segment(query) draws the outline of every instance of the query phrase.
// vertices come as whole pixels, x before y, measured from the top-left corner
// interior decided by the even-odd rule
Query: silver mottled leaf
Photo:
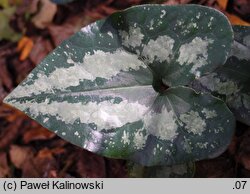
[[[139,6],[116,13],[104,20],[100,20],[86,27],[64,42],[45,58],[13,92],[4,101],[20,109],[47,128],[53,131],[63,138],[90,151],[109,157],[128,159],[149,166],[178,164],[217,156],[225,150],[231,139],[234,127],[234,117],[222,101],[208,94],[198,94],[190,88],[177,86],[160,93],[157,92],[162,82],[172,86],[188,83],[196,77],[214,69],[219,64],[224,62],[231,45],[232,37],[231,28],[225,16],[213,9],[195,5],[175,6],[147,5],[149,6]]]
[[[250,62],[250,27],[242,26],[234,26],[235,40],[232,49],[231,55],[225,64],[210,74],[202,77],[198,80],[192,84],[195,89],[205,91],[211,92],[225,101],[233,112],[238,120],[250,126]]]

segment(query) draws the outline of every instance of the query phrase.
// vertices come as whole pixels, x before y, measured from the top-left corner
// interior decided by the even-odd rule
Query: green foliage
[[[191,85],[197,90],[202,91],[209,92],[225,101],[236,117],[240,121],[250,126],[250,73],[250,27],[242,26],[233,26],[234,32],[234,43],[232,49],[231,55],[227,60],[225,64],[217,69],[212,73],[202,77],[198,80],[197,80]]]
[[[1,0],[0,2],[0,6],[3,8],[8,8],[9,6],[9,0]]]
[[[6,98],[5,102],[20,109],[47,128],[53,131],[63,138],[90,151],[107,157],[128,159],[146,166],[173,165],[215,157],[222,153],[230,143],[234,130],[236,120],[223,101],[209,94],[197,93],[192,89],[186,86],[196,79],[216,69],[220,64],[224,64],[230,51],[233,40],[232,28],[224,15],[214,9],[195,5],[172,6],[152,5],[144,6],[137,6],[114,14],[104,20],[98,21],[86,27],[65,41],[43,60],[19,86]]]
[[[1,1],[0,7],[1,5],[3,8],[4,9],[0,9],[0,41],[4,39],[12,41],[17,41],[20,37],[21,36],[20,34],[15,32],[10,25],[10,20],[13,15],[14,15],[16,8],[14,7],[10,7],[8,3],[8,1]]]

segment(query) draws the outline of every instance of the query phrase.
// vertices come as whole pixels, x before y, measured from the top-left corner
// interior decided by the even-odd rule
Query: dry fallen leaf
[[[55,46],[57,46],[61,44],[63,40],[67,39],[67,38],[73,34],[74,34],[75,30],[74,32],[74,26],[72,24],[68,23],[64,23],[63,25],[54,25],[54,24],[49,26],[48,29],[50,34],[52,38],[52,40]]]
[[[204,160],[196,162],[196,168],[195,177],[198,178],[228,178],[233,177],[235,176],[234,171],[234,163],[229,158],[222,156],[210,160]]]
[[[239,15],[247,18],[250,19],[250,1],[248,0],[237,0],[237,1],[235,0],[233,3],[233,8]]]
[[[228,0],[217,0],[218,5],[219,5],[222,10],[226,10],[228,2]]]
[[[51,149],[49,149],[46,147],[44,148],[38,152],[38,153],[37,157],[44,158],[53,158],[53,155],[59,155],[64,153],[65,151],[65,149],[63,148],[58,147]]]
[[[7,63],[4,57],[2,58],[0,58],[0,75],[1,85],[2,83],[9,92],[13,87],[13,85],[11,77],[9,72],[7,68]]]
[[[57,163],[55,159],[47,148],[40,150],[36,156],[35,157],[35,153],[31,148],[31,147],[26,146],[22,146],[12,145],[9,153],[11,162],[13,163],[15,167],[21,170],[22,170],[22,177],[30,178],[41,177],[56,177],[57,175]]]
[[[9,64],[11,64],[12,75],[13,74],[14,74],[14,78],[13,76],[16,85],[17,85],[27,77],[28,73],[35,67],[31,61],[29,60],[20,61],[18,57],[14,55],[13,57],[9,58]]]
[[[250,170],[250,133],[249,128],[247,132],[245,132],[243,136],[241,141],[238,155],[238,159],[241,164],[248,170]]]
[[[250,155],[246,155],[243,157],[241,157],[241,162],[245,168],[245,169],[250,170]]]
[[[171,5],[178,5],[179,3],[179,1],[175,0],[168,0],[166,1],[162,4]]]
[[[3,178],[10,177],[10,172],[11,172],[10,168],[8,164],[7,158],[7,154],[3,152],[0,152],[0,162],[1,160],[0,165],[0,178]]]
[[[17,109],[14,108],[7,104],[1,103],[0,104],[0,118],[3,118],[7,120],[5,121],[12,123],[10,122],[15,122],[16,119],[18,119],[18,117],[26,117],[26,115]]]
[[[33,40],[30,38],[26,36],[24,36],[19,40],[18,44],[17,49],[20,53],[21,52],[19,59],[21,61],[25,61],[23,60],[27,59],[31,52],[34,45]]]
[[[236,154],[237,150],[238,143],[239,141],[237,137],[235,136],[234,136],[231,141],[230,145],[228,146],[228,150],[229,154],[231,154],[233,156]]]
[[[57,178],[58,164],[51,152],[48,148],[43,148],[45,149],[40,150],[36,156],[31,162],[32,162],[31,165],[33,165],[39,175],[39,177],[50,177]],[[28,169],[26,169],[26,171],[23,175],[23,176],[28,177],[30,177],[30,170]]]
[[[113,0],[107,0],[102,2],[104,3],[104,4],[108,6],[112,6],[111,5],[120,9],[124,9],[131,6],[136,5],[143,4],[143,0],[129,0],[123,1],[119,0],[121,1]]]
[[[5,90],[1,80],[0,78],[0,101],[4,99],[7,95],[8,94]]]
[[[56,148],[51,149],[51,153],[55,155],[59,155],[65,153],[66,150],[64,148],[58,147],[54,147]]]
[[[41,37],[37,37],[35,38],[34,39],[34,46],[32,50],[31,51],[30,56],[30,60],[36,65],[40,63],[48,54],[50,52],[53,50],[53,46],[52,45],[48,39],[45,39]]]
[[[4,128],[0,130],[0,149],[3,149],[7,147],[16,139],[17,139],[20,132],[21,124],[22,126],[23,118],[21,117],[14,120],[16,121],[9,124]]]
[[[112,178],[126,178],[128,176],[127,171],[127,167],[126,162],[125,160],[121,160],[108,158],[106,160],[106,165],[109,170],[106,172],[107,176],[107,177]]]
[[[247,22],[243,20],[239,17],[233,14],[226,13],[226,15],[230,21],[232,23],[230,24],[237,25],[241,25],[250,26],[250,23]]]
[[[12,163],[13,163],[15,167],[21,169],[24,164],[28,162],[28,160],[30,160],[34,155],[34,154],[31,148],[30,147],[26,147],[22,146],[12,145],[10,149],[9,155],[10,153],[10,159]]]
[[[78,174],[82,177],[91,178],[97,178],[106,177],[106,175],[105,162],[103,157],[97,155],[84,150],[79,150],[79,151],[76,156],[76,162],[77,160],[76,166]],[[97,168],[98,170],[98,171],[96,170]]]
[[[53,3],[49,0],[42,0],[38,1],[41,3],[41,8],[37,14],[32,18],[32,22],[37,28],[41,29],[45,29],[52,21],[57,11],[57,5]]]
[[[90,10],[86,10],[85,12],[81,12],[78,14],[76,14],[66,19],[63,24],[59,25],[52,24],[48,26],[48,29],[51,36],[53,42],[55,46],[57,46],[62,43],[62,41],[68,38],[72,35],[77,32],[83,27],[93,22],[98,19],[105,17],[105,16],[99,13],[99,14],[93,16],[93,14],[97,13],[97,12]]]
[[[48,140],[54,137],[55,137],[55,133],[53,133],[46,129],[41,126],[39,126],[35,128],[30,128],[29,130],[25,132],[23,136],[23,140],[25,144],[32,142],[30,141],[41,140]]]

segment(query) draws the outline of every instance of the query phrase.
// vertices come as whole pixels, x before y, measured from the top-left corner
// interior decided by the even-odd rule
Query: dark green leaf
[[[233,39],[233,34],[231,26],[224,15],[214,9],[195,5],[175,6],[139,6],[129,9],[124,12],[117,13],[108,18],[105,23],[111,25],[119,35],[118,38],[125,49],[140,56],[144,63],[148,65],[152,70],[156,80],[162,80],[166,85],[171,86],[184,85],[206,73],[211,71],[225,62],[230,51]]]
[[[178,86],[159,93],[154,90],[155,86],[160,86],[167,76],[171,77],[166,70],[174,71],[180,74],[173,77],[173,85],[188,83],[195,75],[189,71],[194,67],[202,73],[211,70],[216,67],[215,63],[222,63],[225,59],[231,43],[231,29],[226,18],[217,11],[204,7],[191,5],[183,6],[170,6],[152,5],[148,6],[139,6],[112,15],[105,20],[101,20],[86,27],[56,48],[44,61],[35,68],[25,81],[20,84],[4,101],[23,111],[43,125],[65,139],[88,150],[108,157],[128,159],[149,166],[178,164],[217,156],[225,150],[231,139],[234,127],[234,119],[231,113],[222,101],[208,94],[198,94],[189,88]],[[191,54],[187,64],[179,65],[171,61],[177,61],[181,54],[178,49],[194,40],[200,42],[196,46],[203,49],[204,53]],[[192,18],[199,30],[190,31],[188,23]],[[204,66],[198,67],[201,63],[194,60],[204,61]],[[178,31],[170,30],[175,24]],[[204,24],[211,19],[211,24]],[[175,80],[179,76],[180,83]],[[187,47],[186,52],[192,52]],[[216,51],[221,47],[220,53]],[[203,48],[208,42],[212,42]],[[186,78],[187,73],[191,76]]]
[[[234,26],[235,40],[233,46],[231,55],[228,59],[226,63],[211,74],[208,75],[201,78],[194,83],[193,82],[193,87],[199,90],[208,91],[213,93],[213,95],[218,96],[226,102],[237,118],[240,121],[250,126],[250,62],[250,27],[240,26]]]
[[[234,127],[234,119],[232,115],[228,110],[224,103],[208,94],[196,94],[192,89],[179,87],[169,89],[163,94],[157,96],[151,86],[132,86],[120,88],[109,88],[97,90],[77,92],[49,94],[42,94],[31,97],[23,97],[17,98],[17,95],[25,91],[26,87],[19,87],[8,97],[7,101],[33,118],[46,127],[53,130],[60,136],[77,145],[89,150],[109,157],[130,159],[147,166],[154,165],[161,165],[165,164],[170,165],[186,161],[199,160],[216,156],[224,151],[230,142]]]

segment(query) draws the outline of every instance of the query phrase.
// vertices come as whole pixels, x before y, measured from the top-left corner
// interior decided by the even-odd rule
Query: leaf
[[[21,52],[19,59],[19,60],[23,61],[28,58],[29,55],[34,45],[33,40],[26,36],[24,36],[19,40],[17,48],[19,52],[20,50]]]
[[[54,174],[57,174],[51,172],[57,172],[57,164],[55,159],[53,156],[53,151],[49,152],[47,148],[45,148],[39,151],[37,155],[35,155],[35,152],[30,147],[24,146],[12,145],[10,149],[9,156],[10,154],[10,160],[16,168],[20,169],[22,172],[22,177],[27,178],[34,177],[32,178],[45,177],[50,177]]]
[[[122,44],[128,51],[138,54],[142,59],[152,70],[157,77],[155,79],[163,81],[165,85],[172,86],[183,85],[187,84],[197,77],[213,70],[220,64],[224,63],[230,50],[232,41],[232,32],[231,27],[224,15],[214,9],[210,9],[199,6],[187,5],[185,6],[172,6],[158,7],[152,6],[144,7],[140,6],[127,10],[127,15],[119,13],[115,14],[108,19],[113,27],[118,30],[118,38],[121,38]],[[149,11],[150,17],[147,16]]]
[[[237,25],[250,26],[250,23],[249,23],[245,21],[239,17],[233,14],[226,13],[226,14],[232,25]]]
[[[62,25],[53,25],[53,24],[48,26],[48,29],[50,33],[50,35],[54,44],[54,45],[59,46],[62,42],[68,38],[73,34],[74,34],[75,31],[74,27],[74,23],[73,25],[71,20],[71,23],[66,23],[66,22]]]
[[[32,22],[37,28],[41,29],[45,29],[52,21],[57,11],[57,5],[56,5],[48,0],[40,0],[41,4],[41,8],[37,14],[32,18]]]
[[[106,171],[106,177],[109,178],[128,178],[128,164],[127,166],[128,161],[123,160],[119,160],[110,158],[105,160],[105,168],[109,170]]]
[[[196,81],[192,84],[194,88],[198,90],[212,92],[212,94],[224,100],[228,105],[238,120],[250,126],[250,73],[249,75],[250,69],[250,27],[242,26],[234,26],[235,40],[232,50],[231,55],[225,64],[219,68],[213,73],[203,77]]]
[[[12,145],[10,149],[10,151],[9,153],[11,162],[15,165],[14,166],[20,169],[25,163],[33,157],[34,157],[34,154],[32,149],[28,147],[23,147],[15,145]]]
[[[223,155],[213,159],[214,160],[203,160],[195,163],[195,178],[227,178],[236,177],[235,166],[236,166],[234,160],[230,159],[230,157],[227,157],[223,156],[224,154]]]
[[[193,177],[195,168],[194,163],[191,162],[186,164],[182,164],[171,166],[161,166],[145,167],[138,164],[132,163],[129,167],[129,176],[132,178],[185,178],[185,177],[189,178]]]
[[[5,8],[9,8],[9,0],[1,0],[0,2],[0,6],[5,9]]]
[[[32,142],[30,141],[41,140],[47,140],[53,138],[55,135],[49,131],[39,126],[40,127],[34,128],[32,128],[24,133],[23,138],[24,143],[26,144]]]
[[[11,77],[7,67],[7,65],[5,57],[1,57],[0,60],[1,71],[0,72],[0,79],[2,83],[0,84],[3,84],[5,87],[6,88],[9,90],[11,90],[13,87],[13,85]]]
[[[222,9],[225,10],[226,10],[228,2],[228,0],[217,0],[217,2]]]
[[[235,13],[243,18],[246,18],[244,19],[249,20],[249,16],[248,18],[250,11],[250,5],[248,0],[237,0],[239,1],[234,1],[233,4],[232,8],[233,7],[232,11],[235,12]]]
[[[77,172],[80,177],[93,178],[103,177],[107,177],[106,173],[106,169],[111,169],[106,167],[105,158],[99,156],[86,151],[87,152],[83,152],[82,150],[79,150],[79,152],[76,152],[75,163],[76,163],[75,167]],[[75,159],[71,160],[73,162],[74,160]]]
[[[245,134],[242,136],[241,143],[240,142],[238,157],[237,155],[238,162],[240,162],[245,168],[246,169],[250,171],[250,142],[249,144],[250,136],[250,130],[247,130]]]
[[[153,90],[144,86],[133,89],[132,87],[115,89],[98,90],[90,92],[80,92],[73,96],[67,95],[63,95],[48,97],[39,96],[40,99],[33,99],[33,103],[21,98],[24,103],[16,102],[9,102],[25,112],[48,128],[54,129],[58,135],[90,151],[99,153],[109,157],[123,158],[127,158],[134,161],[138,161],[144,165],[154,165],[179,163],[183,161],[196,160],[214,156],[224,151],[229,143],[233,132],[234,124],[234,120],[231,114],[223,103],[209,95],[199,95],[188,88],[176,88],[168,89],[165,95],[160,95],[154,100]],[[66,109],[68,111],[63,111],[59,108]]]
[[[20,132],[20,131],[22,124],[22,118],[18,118],[15,120],[16,121],[11,123],[6,127],[4,127],[4,130],[1,130],[0,137],[0,149],[2,150],[9,146],[10,144],[16,140]]]
[[[50,54],[32,72],[4,101],[23,111],[47,128],[74,144],[93,152],[107,157],[127,159],[134,161],[146,166],[179,164],[191,161],[215,157],[224,151],[230,142],[235,124],[234,117],[223,102],[209,94],[198,94],[192,89],[180,86],[161,91],[162,85],[162,78],[171,77],[166,70],[174,71],[171,63],[167,64],[168,58],[164,58],[173,43],[173,48],[182,46],[178,45],[183,37],[185,47],[190,42],[201,41],[201,45],[207,44],[204,40],[212,36],[213,42],[208,48],[209,52],[203,56],[205,65],[201,68],[191,62],[183,66],[175,64],[177,72],[182,69],[186,69],[175,76],[181,80],[177,85],[183,82],[187,83],[192,79],[184,76],[194,67],[204,72],[213,69],[210,61],[223,62],[229,48],[223,48],[220,52],[216,52],[220,44],[231,45],[231,29],[225,17],[212,9],[194,5],[178,6],[167,6],[151,5],[134,7],[125,11],[116,13],[105,20],[99,21],[86,27],[63,43]],[[169,30],[173,22],[181,21],[188,22],[191,16],[200,18],[203,24],[206,20],[205,13],[210,14],[214,17],[213,24],[221,23],[219,29],[223,29],[223,38],[220,30],[212,26],[206,30],[211,34],[203,34],[201,39],[194,36],[204,31],[184,34]],[[147,28],[143,28],[141,24],[145,23],[146,27],[153,20],[163,24],[155,23],[152,32]],[[186,59],[189,61],[200,60],[200,53],[196,55]],[[215,55],[207,60],[204,59],[211,53]],[[188,47],[186,52],[191,52]],[[186,14],[181,14],[184,10]]]
[[[0,162],[1,160],[0,167],[0,178],[6,178],[11,176],[11,170],[8,164],[7,154],[4,152],[0,152]]]
[[[9,7],[11,8],[7,8],[0,10],[0,41],[4,39],[6,39],[12,41],[16,41],[20,38],[20,34],[16,33],[11,27],[9,24],[11,18],[15,12],[16,8],[14,7]]]
[[[53,49],[53,47],[51,41],[47,39],[45,39],[41,37],[37,37],[35,38],[34,39],[34,46],[31,51],[29,57],[30,60],[35,64],[37,64],[41,62]]]

